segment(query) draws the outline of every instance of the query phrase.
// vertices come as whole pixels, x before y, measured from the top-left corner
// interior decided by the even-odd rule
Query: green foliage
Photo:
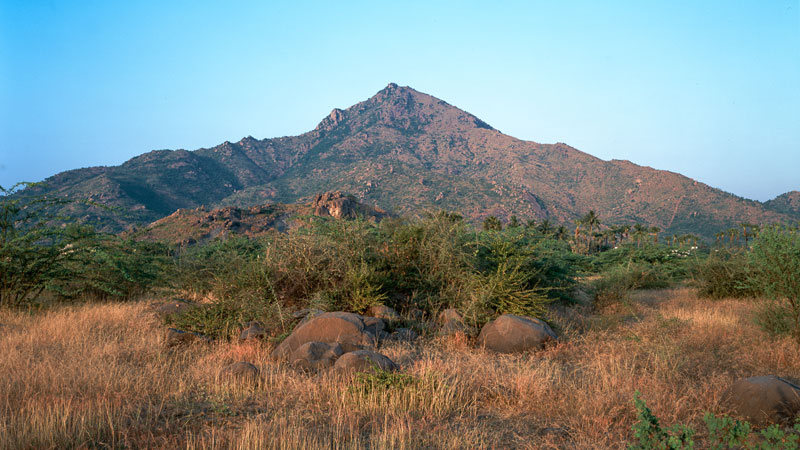
[[[750,281],[769,298],[779,302],[786,302],[789,306],[789,312],[793,320],[793,333],[800,342],[800,232],[781,226],[773,226],[762,230],[753,243],[748,259],[750,267]]]
[[[495,216],[488,216],[483,222],[483,229],[487,231],[501,231],[503,228],[502,222]]]
[[[777,337],[787,335],[791,336],[795,332],[796,328],[791,307],[786,301],[774,300],[765,300],[759,304],[758,308],[755,315],[755,322],[759,327],[773,337]]]
[[[628,447],[631,450],[644,450],[667,449],[671,450],[688,449],[694,448],[694,443],[693,439],[694,432],[691,428],[677,424],[665,429],[660,424],[658,419],[646,405],[645,401],[640,398],[640,393],[637,391],[634,396],[634,404],[637,411],[637,421],[632,428],[636,442]]]
[[[90,227],[68,223],[67,219],[49,215],[47,210],[54,205],[70,203],[66,200],[19,194],[20,188],[37,186],[29,183],[22,183],[7,189],[0,187],[0,273],[0,305],[19,306],[32,303],[46,290],[62,298],[90,297],[99,298],[129,298],[155,286],[165,283],[169,278],[164,272],[168,266],[169,255],[166,246],[128,241],[115,236],[97,233]],[[54,226],[52,222],[61,222],[64,226]]]
[[[667,275],[660,271],[658,266],[640,263],[627,263],[629,264],[615,266],[604,272],[600,278],[592,282],[591,287],[594,294],[595,305],[601,307],[628,301],[630,292],[636,289],[655,289],[668,287],[671,281]]]
[[[759,290],[751,283],[749,266],[745,255],[741,252],[722,249],[715,249],[706,259],[697,261],[693,268],[693,283],[697,288],[700,296],[716,299],[729,298],[742,298],[759,296]]]
[[[798,450],[800,443],[800,422],[797,423],[791,431],[785,431],[776,425],[772,425],[756,433],[748,422],[737,420],[727,416],[718,417],[712,413],[707,412],[703,418],[706,429],[706,440],[701,448],[717,450],[730,449],[765,450]],[[637,411],[637,422],[632,426],[634,441],[628,448],[632,450],[675,450],[682,449],[689,450],[695,448],[696,431],[687,425],[677,424],[664,428],[659,420],[648,407],[637,391],[634,395],[634,404]]]
[[[351,392],[365,394],[376,392],[391,390],[401,390],[413,385],[419,381],[411,375],[397,371],[386,371],[374,365],[373,371],[359,372],[355,374],[355,381],[349,388]]]
[[[590,260],[588,269],[592,272],[601,272],[615,266],[632,263],[650,266],[656,269],[667,277],[675,281],[683,280],[690,274],[693,262],[698,256],[698,252],[692,249],[671,247],[659,244],[651,244],[638,248],[633,245],[628,244],[596,254]]]
[[[500,231],[474,231],[456,214],[438,213],[419,220],[386,219],[378,223],[307,217],[305,226],[255,240],[234,238],[183,251],[177,258],[176,286],[218,299],[249,303],[258,302],[278,305],[282,308],[311,306],[327,310],[342,309],[359,313],[376,304],[385,304],[400,310],[419,308],[431,314],[446,307],[455,307],[467,312],[476,324],[504,312],[540,316],[546,303],[562,296],[574,283],[574,268],[567,244],[542,235],[535,230],[516,227]]]

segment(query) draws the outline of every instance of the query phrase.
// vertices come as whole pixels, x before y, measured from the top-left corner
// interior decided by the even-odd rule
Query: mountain
[[[455,211],[477,221],[489,215],[567,223],[593,209],[605,224],[641,222],[671,233],[693,232],[706,236],[743,222],[758,223],[791,220],[792,214],[721,191],[681,175],[618,160],[604,161],[562,143],[544,144],[520,140],[504,134],[474,116],[432,96],[392,83],[369,99],[344,110],[335,109],[314,129],[298,136],[259,140],[251,137],[199,150],[152,151],[132,159],[119,166],[86,168],[61,173],[46,180],[46,186],[25,190],[34,193],[83,198],[114,207],[110,210],[75,202],[63,211],[113,231],[135,224],[149,223],[182,208],[237,206],[308,201],[317,192],[337,190],[353,193],[359,199],[399,214],[441,209]]]
[[[800,191],[790,191],[764,203],[765,207],[773,211],[793,216],[794,217],[800,219]]]

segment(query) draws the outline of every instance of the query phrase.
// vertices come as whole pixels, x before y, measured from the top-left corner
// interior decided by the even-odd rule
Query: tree
[[[586,226],[587,246],[587,250],[589,253],[592,251],[592,247],[594,235],[594,230],[600,226],[601,222],[599,218],[592,209],[587,214],[578,220],[579,226],[577,227]],[[578,231],[576,228],[576,238]]]
[[[75,225],[56,227],[49,223],[57,218],[47,213],[49,208],[58,204],[64,204],[66,200],[41,197],[32,197],[21,194],[24,188],[34,186],[34,183],[18,183],[9,188],[0,187],[0,305],[19,306],[36,297],[54,281],[68,279],[70,275],[64,264],[68,261],[78,258],[82,250],[79,244],[92,235],[89,229]]]
[[[658,234],[659,234],[661,230],[660,228],[656,226],[652,226],[650,229],[650,233],[652,233],[654,238],[653,240],[654,244],[658,244]]]
[[[509,225],[508,223],[508,228],[516,228],[520,226],[519,222],[516,216],[514,215],[513,214],[510,218]]]
[[[779,226],[772,226],[762,231],[754,241],[749,256],[752,282],[770,298],[775,301],[784,301],[788,303],[790,313],[792,317],[795,338],[800,342],[800,233],[787,227]]]
[[[483,223],[483,229],[489,231],[491,230],[496,231],[501,231],[503,227],[502,223],[497,217],[492,215],[486,218]]]
[[[640,248],[641,239],[648,234],[648,228],[640,223],[636,223],[633,227],[633,236],[636,240],[637,248]]]
[[[554,229],[551,223],[548,219],[544,219],[539,225],[538,230],[544,235],[548,235],[552,233],[553,233]]]

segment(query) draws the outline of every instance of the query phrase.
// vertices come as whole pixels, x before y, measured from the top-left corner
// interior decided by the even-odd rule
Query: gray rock
[[[437,319],[439,326],[436,333],[441,336],[449,336],[457,333],[461,333],[469,335],[473,334],[474,330],[463,322],[463,318],[457,310],[451,308],[445,310],[440,313]]]
[[[170,301],[157,306],[156,306],[154,310],[156,314],[162,317],[173,316],[180,315],[198,306],[184,299],[175,299]]]
[[[379,318],[373,317],[361,317],[363,324],[364,322],[365,331],[375,338],[375,345],[389,335],[385,332],[386,328],[386,324],[384,320]]]
[[[757,376],[738,380],[729,387],[722,395],[722,403],[730,408],[740,417],[757,426],[763,426],[775,423],[792,423],[800,412],[800,387],[782,378],[775,376]]]
[[[398,368],[394,362],[386,356],[369,350],[360,350],[346,353],[338,358],[334,366],[335,370],[342,373],[367,372],[375,372],[376,367],[385,371],[396,371]]]
[[[413,308],[407,312],[408,317],[413,320],[417,321],[421,321],[424,320],[425,316],[425,312],[420,309],[416,308]]]
[[[301,326],[306,323],[313,318],[320,315],[325,313],[324,311],[317,309],[304,309],[306,310],[301,310],[293,314],[293,318],[298,319],[303,319],[298,323],[297,327]]]
[[[304,344],[291,353],[289,357],[289,361],[295,368],[311,371],[316,371],[332,367],[338,358],[344,353],[342,347],[337,343],[329,343],[313,341]]]
[[[282,342],[278,345],[272,353],[272,357],[276,359],[286,359],[299,347],[308,342],[338,343],[345,352],[357,350],[375,344],[376,336],[370,333],[360,315],[341,311],[320,314],[297,326],[293,332]]]
[[[410,342],[415,340],[419,337],[417,333],[412,329],[408,328],[397,328],[388,338],[389,340],[401,342]]]
[[[222,375],[252,380],[256,379],[260,372],[258,368],[249,362],[241,361],[230,364],[222,369]]]
[[[369,308],[367,315],[377,318],[382,319],[389,322],[402,320],[397,311],[390,307],[383,305],[376,305]]]
[[[557,339],[557,336],[546,323],[536,318],[508,314],[504,314],[496,319],[485,324],[478,337],[478,345],[492,351],[503,353],[510,353],[521,352],[533,349],[542,349],[547,342]]]
[[[257,340],[267,338],[267,332],[261,323],[257,322],[249,322],[244,325],[244,328],[240,334],[239,340],[248,340],[253,339]]]
[[[167,347],[173,347],[192,344],[198,342],[206,343],[211,341],[211,339],[201,334],[193,332],[179,330],[174,328],[168,328],[165,339],[165,343]]]
[[[450,308],[448,309],[442,310],[438,316],[437,321],[441,326],[449,322],[463,322],[463,317],[456,309]]]

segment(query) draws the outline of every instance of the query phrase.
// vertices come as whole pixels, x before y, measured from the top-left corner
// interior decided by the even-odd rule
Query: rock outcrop
[[[386,215],[384,211],[360,203],[353,195],[349,195],[339,191],[329,192],[316,195],[312,203],[313,213],[318,216],[330,216],[339,219],[353,219],[358,217],[373,218],[380,218]]]

